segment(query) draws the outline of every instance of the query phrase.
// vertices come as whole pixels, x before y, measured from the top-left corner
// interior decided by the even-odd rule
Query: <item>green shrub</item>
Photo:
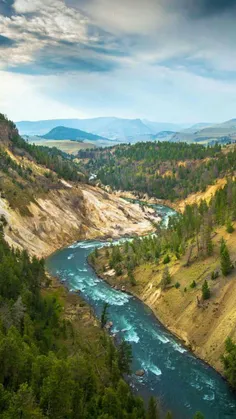
[[[170,261],[171,260],[169,255],[168,254],[164,257],[163,262],[163,264],[168,264]]]
[[[191,287],[192,289],[196,287],[196,283],[194,279],[190,285],[190,289]]]
[[[211,279],[214,280],[218,278],[219,276],[219,272],[217,271],[213,271],[211,275]]]

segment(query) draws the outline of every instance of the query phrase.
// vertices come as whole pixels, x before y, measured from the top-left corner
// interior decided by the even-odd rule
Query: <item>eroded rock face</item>
[[[41,197],[35,193],[34,199],[28,205],[26,214],[21,215],[18,210],[13,210],[9,205],[4,193],[0,196],[0,214],[4,215],[8,224],[5,230],[6,240],[12,245],[28,250],[30,254],[40,257],[45,257],[56,250],[77,240],[98,238],[119,237],[126,235],[142,235],[155,231],[151,222],[152,216],[149,211],[142,211],[138,205],[132,204],[117,196],[106,192],[98,187],[94,187],[87,184],[68,182],[61,179],[61,184],[55,189],[50,189]],[[16,153],[11,141],[18,132],[13,123],[5,120],[0,120],[0,144],[11,157],[21,166],[23,157],[19,154],[20,150]],[[24,152],[24,165],[31,169],[35,176],[45,171],[44,167],[37,164],[29,154]],[[5,174],[7,180],[8,174]]]
[[[142,235],[153,231],[153,226],[146,215],[139,206],[127,202],[113,195],[105,194],[101,189],[84,184],[78,184],[76,185],[68,185],[67,189],[52,191],[47,195],[45,199],[41,198],[37,199],[34,203],[29,203],[29,209],[32,217],[20,216],[19,212],[12,210],[5,199],[0,198],[0,215],[3,213],[7,220],[8,226],[5,230],[5,235],[8,242],[12,245],[27,249],[30,253],[44,258],[54,251],[77,240],[113,237],[120,237],[126,235]]]
[[[10,127],[8,122],[4,121],[1,121],[0,119],[0,146],[2,145],[7,146],[10,144],[10,140],[16,135],[18,134],[18,130],[15,128]]]

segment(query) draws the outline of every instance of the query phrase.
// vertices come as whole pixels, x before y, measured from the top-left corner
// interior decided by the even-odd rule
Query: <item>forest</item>
[[[42,287],[48,288],[50,280],[45,273],[44,260],[40,260],[35,257],[31,259],[26,251],[14,250],[6,243],[3,232],[6,221],[2,216],[0,231],[0,362],[1,366],[0,375],[0,418],[5,419],[71,419],[124,419],[159,419],[158,402],[152,397],[146,409],[141,398],[134,396],[124,378],[130,371],[132,356],[129,344],[122,340],[116,347],[103,328],[109,314],[104,312],[101,319],[101,326],[97,341],[95,332],[88,343],[83,341],[83,330],[77,328],[69,321],[64,318],[61,303],[55,294],[42,294]],[[172,419],[173,415],[168,411],[165,418]],[[195,418],[203,418],[200,413],[196,413]]]
[[[173,200],[186,198],[190,193],[195,193],[199,191],[204,191],[208,185],[214,184],[217,179],[233,173],[236,167],[236,152],[235,148],[229,149],[221,149],[220,145],[211,146],[206,147],[202,145],[181,143],[157,142],[149,142],[145,143],[139,143],[132,145],[120,145],[110,148],[87,150],[83,150],[79,151],[78,156],[80,160],[80,164],[87,173],[96,173],[98,178],[102,184],[109,185],[116,190],[125,190],[143,194],[147,194],[151,197]]]
[[[81,342],[80,331],[74,329],[72,325],[62,317],[62,308],[56,296],[50,295],[42,296],[41,287],[49,281],[45,273],[44,261],[33,257],[31,260],[26,251],[12,250],[3,238],[3,227],[6,222],[2,219],[0,234],[0,362],[1,366],[0,375],[0,416],[4,419],[25,418],[29,419],[94,418],[147,418],[142,400],[133,396],[128,386],[122,378],[123,374],[129,373],[131,357],[130,350],[124,341],[116,349],[110,337],[101,330],[100,334],[99,349],[102,353],[102,377],[98,375],[96,357],[92,357],[91,353],[99,351],[92,339],[90,352],[85,344]]]
[[[156,264],[163,263],[168,267],[171,257],[179,259],[185,254],[189,264],[191,260],[191,251],[195,245],[197,252],[197,257],[205,257],[211,255],[213,251],[212,238],[212,234],[215,227],[224,225],[228,233],[232,233],[234,230],[232,222],[236,220],[236,181],[229,180],[223,189],[218,190],[215,195],[208,204],[203,199],[199,205],[187,205],[183,214],[179,214],[170,218],[168,228],[163,228],[157,225],[157,234],[144,237],[145,238],[134,238],[131,242],[127,241],[121,246],[111,246],[111,249],[106,249],[110,267],[115,269],[117,275],[121,275],[125,271],[130,279],[131,284],[136,282],[133,274],[134,268],[142,264],[150,262]],[[228,252],[227,246],[222,239],[219,257],[222,263],[222,272],[226,276],[230,273],[233,268]],[[97,255],[95,253],[92,256],[94,259]],[[168,275],[167,275],[166,284],[168,284]]]
[[[201,283],[200,288],[201,295],[197,294],[197,305],[204,308],[204,301],[211,299],[211,289],[219,275],[227,281],[230,274],[235,272],[235,261],[231,256],[231,250],[222,236],[217,235],[217,240],[212,241],[218,228],[229,236],[233,233],[236,219],[236,180],[228,179],[227,183],[223,188],[218,190],[208,203],[202,200],[199,204],[187,205],[183,213],[170,218],[168,227],[162,226],[157,226],[156,234],[140,238],[135,238],[131,241],[127,241],[121,245],[112,245],[106,249],[96,250],[90,257],[91,263],[101,274],[111,268],[116,272],[111,284],[125,284],[132,293],[132,286],[135,294],[139,295],[139,291],[135,292],[135,286],[142,286],[141,278],[148,264],[156,271],[160,268],[160,279],[155,284],[163,293],[174,287],[178,289],[181,285],[176,279],[169,266],[176,261],[180,260],[183,276],[185,267],[193,265],[197,261],[203,261],[212,256],[219,261],[219,267],[213,268]],[[221,359],[225,375],[231,387],[236,391],[236,343],[229,337],[225,343],[225,352]],[[197,286],[197,273],[189,282],[185,281],[185,288],[181,291],[184,296]],[[136,281],[136,272],[139,272],[139,282]],[[142,270],[135,270],[140,266]],[[229,280],[234,280],[232,275]]]

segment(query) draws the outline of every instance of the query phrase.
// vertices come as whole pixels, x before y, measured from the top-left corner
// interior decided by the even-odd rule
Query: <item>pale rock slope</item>
[[[6,217],[8,224],[5,230],[6,239],[12,245],[26,249],[32,254],[43,257],[68,244],[80,239],[91,239],[95,238],[120,237],[126,235],[142,235],[153,231],[154,227],[149,219],[150,215],[148,212],[142,211],[138,205],[131,204],[124,200],[114,195],[105,192],[98,188],[84,184],[72,185],[68,184],[67,189],[52,191],[48,194],[46,198],[39,198],[29,204],[29,210],[33,216],[23,216],[17,211],[11,209],[5,199],[0,198],[0,216],[2,213]]]

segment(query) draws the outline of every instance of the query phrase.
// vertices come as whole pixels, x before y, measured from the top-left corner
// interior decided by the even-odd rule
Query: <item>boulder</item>
[[[143,369],[139,369],[141,370],[137,370],[135,373],[136,376],[140,377],[144,376],[145,372]]]

